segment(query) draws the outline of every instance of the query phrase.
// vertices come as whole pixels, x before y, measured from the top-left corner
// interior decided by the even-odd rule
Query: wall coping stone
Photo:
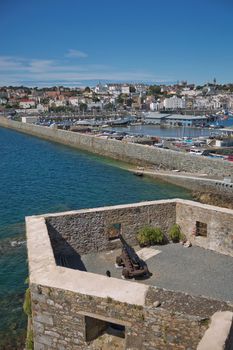
[[[108,277],[92,273],[69,269],[62,267],[56,265],[53,252],[44,218],[40,216],[38,217],[35,216],[26,218],[27,240],[27,245],[29,262],[30,284],[44,285],[44,286],[68,290],[73,292],[105,298],[109,297],[115,300],[131,304],[144,305],[145,303],[145,296],[149,286],[142,284],[124,281],[114,278],[109,279]]]
[[[221,350],[225,348],[225,344],[230,331],[233,319],[233,312],[227,311],[223,312],[217,312],[213,314],[211,318],[211,322],[210,326],[205,333],[203,337],[198,345],[197,350],[207,350],[212,349],[217,350]]]

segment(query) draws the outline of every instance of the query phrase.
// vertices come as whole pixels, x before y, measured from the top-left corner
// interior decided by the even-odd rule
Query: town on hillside
[[[75,115],[92,113],[92,115],[105,112],[108,113],[132,113],[153,111],[168,112],[178,112],[182,114],[202,114],[214,113],[221,110],[229,110],[233,109],[233,84],[218,85],[214,79],[213,83],[209,83],[202,86],[199,85],[189,84],[185,81],[176,84],[168,85],[124,84],[117,83],[105,84],[98,83],[95,87],[73,88],[60,86],[47,88],[31,88],[22,86],[18,87],[0,87],[0,113],[11,113],[11,112],[30,114],[57,113],[64,113]]]
[[[76,88],[59,86],[42,88],[16,87],[9,86],[0,88],[0,115],[18,121],[77,132],[93,134],[98,137],[109,139],[115,139],[125,142],[133,142],[155,147],[171,149],[181,152],[189,152],[194,155],[200,155],[233,161],[233,113],[233,84],[219,85],[214,78],[213,83],[199,85],[189,84],[185,81],[171,85],[128,84],[124,83],[98,84],[94,87]]]

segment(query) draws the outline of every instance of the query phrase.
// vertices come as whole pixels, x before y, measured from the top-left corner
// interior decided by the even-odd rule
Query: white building
[[[33,124],[37,122],[38,121],[38,117],[36,116],[25,116],[21,117],[22,124],[23,123],[28,123]]]
[[[106,85],[99,84],[95,87],[94,92],[97,94],[106,94],[108,91],[108,86]]]
[[[151,102],[149,106],[149,107],[151,111],[155,111],[159,110],[159,102]]]
[[[7,104],[7,99],[3,97],[0,97],[0,104]]]
[[[189,127],[199,124],[197,125],[203,124],[204,126],[207,122],[207,118],[204,116],[184,115],[176,114],[172,114],[153,112],[148,112],[144,114],[144,120],[146,124],[156,124],[174,126],[178,126]]]
[[[204,116],[185,115],[176,114],[172,114],[165,117],[164,123],[171,126],[178,126],[189,127],[197,125],[205,125],[207,122],[207,118]]]
[[[46,111],[48,111],[48,107],[44,105],[40,104],[38,104],[36,109],[37,109],[38,112],[42,112],[42,113]]]
[[[79,101],[78,97],[70,97],[69,100],[69,104],[75,107],[78,107],[79,103]]]
[[[164,123],[166,118],[167,117],[171,115],[169,114],[162,113],[156,112],[148,112],[144,114],[144,122],[147,124],[159,124],[159,125]]]
[[[66,101],[62,100],[55,100],[51,99],[50,101],[49,99],[49,106],[52,107],[52,106],[55,107],[53,106],[57,107],[61,107],[66,105]]]
[[[19,102],[19,107],[25,109],[26,109],[30,108],[35,107],[35,101],[30,99],[24,99]]]
[[[185,108],[185,98],[180,98],[176,96],[174,96],[170,98],[165,98],[163,104],[164,102],[164,105],[165,109],[169,109],[173,110],[177,109],[181,109]]]
[[[123,85],[121,88],[122,95],[123,94],[129,94],[130,92],[130,86]]]
[[[200,90],[192,90],[185,88],[181,91],[181,95],[184,96],[194,97],[199,95],[203,92]]]
[[[102,109],[102,102],[91,102],[87,104],[88,108],[88,110],[90,110],[94,108],[95,109]]]

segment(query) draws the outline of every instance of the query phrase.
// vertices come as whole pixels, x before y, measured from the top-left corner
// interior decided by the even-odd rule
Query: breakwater
[[[188,154],[165,149],[160,149],[148,146],[115,140],[103,139],[99,137],[57,129],[18,122],[1,117],[0,120],[0,126],[17,130],[18,131],[75,147],[79,149],[84,150],[104,156],[134,164],[143,165],[154,165],[166,168],[167,169],[180,169],[178,170],[194,173],[204,173],[214,177],[233,176],[233,163],[222,160],[214,159],[210,159],[206,157],[198,157]]]
[[[189,176],[181,174],[177,174],[165,172],[161,172],[143,171],[144,174],[156,179],[160,179],[160,180],[169,182],[170,183],[190,190],[196,192],[207,193],[211,193],[215,195],[220,196],[224,199],[224,202],[227,202],[233,198],[233,183],[229,183],[225,181],[220,180],[216,180],[204,177],[193,176]],[[212,204],[211,202],[206,204]]]

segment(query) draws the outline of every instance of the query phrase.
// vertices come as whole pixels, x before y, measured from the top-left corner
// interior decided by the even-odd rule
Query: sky
[[[0,86],[7,85],[46,86],[62,85],[67,86],[80,86],[94,85],[100,81],[104,83],[112,82],[173,83],[183,80],[193,83],[200,84],[212,82],[215,77],[218,83],[228,83],[233,81],[233,0],[146,0],[142,1],[134,0],[0,0]]]

